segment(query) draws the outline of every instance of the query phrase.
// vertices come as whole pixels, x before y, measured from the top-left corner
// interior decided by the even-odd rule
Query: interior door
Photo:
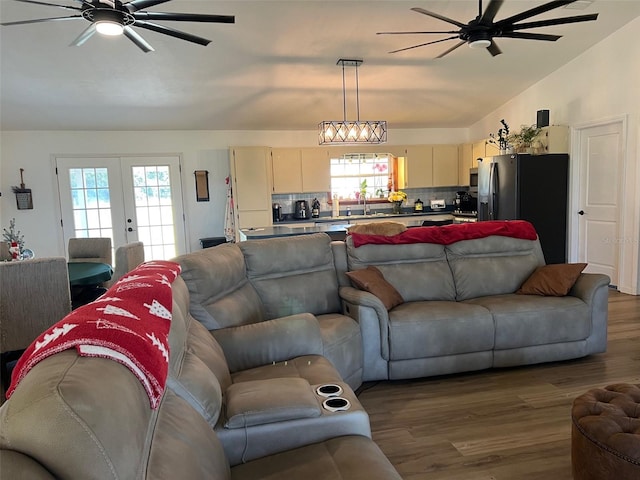
[[[70,237],[111,237],[113,248],[138,240],[145,244],[145,259],[169,259],[186,251],[184,220],[181,189],[179,156],[151,157],[57,157],[56,162],[60,205],[65,249]]]
[[[623,145],[622,124],[618,122],[605,125],[586,128],[580,131],[580,196],[577,210],[574,214],[578,215],[578,261],[588,263],[587,272],[608,274],[613,285],[618,285],[619,256],[620,252],[619,213],[623,159]]]

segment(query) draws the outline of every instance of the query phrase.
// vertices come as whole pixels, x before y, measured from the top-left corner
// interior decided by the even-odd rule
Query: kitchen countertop
[[[447,220],[452,218],[451,212],[429,212],[425,213],[359,215],[313,218],[302,220],[280,222],[276,225],[256,228],[246,228],[240,230],[240,241],[301,235],[322,232],[327,233],[334,239],[343,239],[352,222],[371,219],[378,221],[384,220],[401,222],[408,227],[421,226],[425,216],[435,220]],[[316,225],[309,226],[310,222]]]

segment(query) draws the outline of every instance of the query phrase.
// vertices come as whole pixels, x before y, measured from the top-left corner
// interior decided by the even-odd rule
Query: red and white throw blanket
[[[172,295],[171,284],[180,273],[180,264],[168,261],[151,261],[142,264],[124,276],[97,300],[75,310],[42,334],[29,346],[18,362],[12,374],[12,382],[6,396],[10,397],[18,384],[33,366],[50,355],[75,347],[79,355],[112,359],[126,366],[139,379],[148,395],[153,409],[157,407],[164,391],[168,371],[169,353],[168,339],[172,315]]]
[[[511,237],[521,239],[534,240],[538,237],[535,229],[531,223],[523,220],[511,220],[507,221],[488,221],[440,226],[420,227],[410,228],[403,232],[393,236],[371,235],[354,233],[350,234],[355,248],[368,244],[399,244],[422,243],[433,243],[447,245],[460,241],[481,238],[494,235]]]

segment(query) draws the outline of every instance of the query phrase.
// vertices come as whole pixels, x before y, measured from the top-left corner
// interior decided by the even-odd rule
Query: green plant
[[[490,133],[489,138],[489,142],[497,145],[500,150],[506,150],[509,144],[508,140],[510,131],[508,125],[503,118],[500,122],[503,127],[498,130],[497,135]]]
[[[540,134],[541,128],[538,128],[536,124],[534,124],[529,126],[525,125],[521,125],[521,129],[519,132],[510,134],[507,139],[509,143],[513,145],[517,148],[525,148],[530,147],[535,138]]]

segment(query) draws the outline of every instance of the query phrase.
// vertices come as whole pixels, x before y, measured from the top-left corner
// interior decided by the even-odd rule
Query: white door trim
[[[622,293],[637,294],[637,283],[628,279],[636,279],[638,271],[637,265],[630,260],[637,257],[638,247],[637,231],[634,238],[627,236],[624,232],[630,232],[634,222],[630,212],[634,212],[636,208],[628,202],[626,178],[629,170],[628,145],[628,115],[620,115],[599,120],[582,123],[572,127],[571,134],[570,181],[569,218],[569,262],[578,262],[578,249],[579,245],[578,234],[579,230],[577,212],[580,208],[580,174],[586,160],[580,157],[581,147],[580,142],[583,131],[590,128],[620,123],[622,134],[622,167],[620,171],[619,185],[620,189],[620,201],[618,215],[618,224],[620,233],[619,272],[618,288]]]

